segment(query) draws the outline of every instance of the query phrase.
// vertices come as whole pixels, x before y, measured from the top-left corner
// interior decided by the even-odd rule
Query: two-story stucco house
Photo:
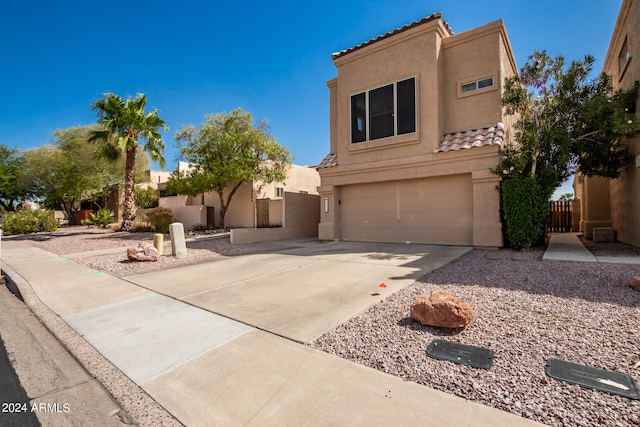
[[[321,205],[319,239],[462,245],[481,247],[503,247],[503,235],[500,211],[499,177],[489,171],[499,163],[499,149],[511,136],[511,118],[504,113],[501,100],[504,79],[518,72],[505,28],[501,20],[455,35],[439,13],[432,15],[346,50],[333,54],[338,76],[327,83],[330,93],[330,152],[319,165]]]

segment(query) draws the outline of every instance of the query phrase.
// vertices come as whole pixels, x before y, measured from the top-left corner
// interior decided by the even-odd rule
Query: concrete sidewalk
[[[313,245],[277,254],[261,254],[119,279],[87,268],[20,242],[2,242],[2,266],[77,332],[139,387],[184,425],[258,426],[313,425],[369,426],[455,425],[460,426],[535,426],[535,422],[400,379],[310,348],[302,344],[426,273],[429,269],[450,261],[469,249],[447,253],[445,248],[414,245],[387,245],[383,246],[340,244]],[[118,396],[118,388],[106,387],[120,400],[127,400],[127,396]],[[276,304],[278,298],[288,300],[289,304]],[[305,315],[313,327],[305,327]],[[314,301],[318,302],[318,310],[312,311]],[[388,288],[377,287],[383,281]]]
[[[543,256],[543,260],[552,261],[594,262],[622,264],[636,265],[640,265],[640,257],[628,256],[594,256],[591,252],[587,250],[577,237],[583,233],[563,233],[559,234],[551,234],[547,248]]]

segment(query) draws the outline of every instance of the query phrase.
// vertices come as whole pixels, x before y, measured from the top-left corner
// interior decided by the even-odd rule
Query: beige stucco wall
[[[611,217],[610,180],[606,178],[596,177],[579,177],[578,184],[574,184],[574,189],[576,197],[580,199],[580,229],[587,238],[591,239],[593,235],[593,228],[612,226]]]
[[[311,194],[317,194],[317,188],[320,184],[320,177],[318,171],[313,167],[309,167],[297,165],[291,165],[284,182],[276,182],[265,185],[259,183],[255,183],[256,194],[258,198],[277,198],[276,193],[276,187],[284,188],[284,192],[300,192],[305,191]]]
[[[253,191],[253,183],[243,183],[233,196],[225,217],[225,228],[244,227],[255,227],[255,195]],[[215,210],[215,226],[219,227],[220,199],[217,193],[213,192],[209,192],[204,195],[204,205],[209,206],[213,206]],[[198,204],[202,203],[202,197],[199,195],[194,198],[193,203]],[[226,200],[231,189],[229,186],[223,193]]]
[[[614,89],[630,89],[635,81],[640,81],[640,34],[638,30],[640,26],[640,0],[623,0],[621,8],[612,37],[603,69],[604,72],[611,76]],[[610,192],[611,224],[616,231],[618,240],[628,244],[640,247],[640,137],[636,137],[630,144],[629,149],[635,161],[630,169],[618,179],[611,181]],[[626,69],[620,71],[618,58],[626,38],[631,58]],[[636,105],[636,113],[640,113],[640,95]],[[589,198],[598,197],[597,195],[587,194]]]
[[[441,20],[435,20],[384,39],[335,59],[338,76],[327,83],[330,95],[330,153],[338,153],[338,167],[320,168],[321,222],[318,228],[319,238],[325,240],[343,239],[350,234],[342,229],[344,225],[357,223],[354,212],[341,206],[344,187],[360,184],[380,183],[381,192],[385,183],[463,175],[469,176],[468,198],[473,217],[469,222],[472,226],[468,239],[457,239],[449,243],[493,247],[502,246],[502,225],[500,219],[500,195],[496,188],[500,180],[489,172],[499,161],[498,147],[478,147],[467,150],[433,153],[445,133],[471,130],[506,121],[501,101],[503,79],[516,73],[516,67],[503,23],[499,21],[453,36],[447,32]],[[414,76],[416,80],[417,129],[415,133],[351,144],[350,100],[352,95]],[[486,77],[494,77],[494,87],[468,94],[461,94],[460,84]],[[424,235],[419,243],[431,243],[443,241]],[[372,203],[369,209],[379,209],[379,203]]]
[[[170,210],[176,221],[183,224],[185,231],[193,229],[196,225],[202,225],[207,223],[207,214],[206,207],[202,206],[190,206],[180,205],[177,203],[167,203],[164,207]],[[135,216],[141,221],[146,221],[146,213],[154,209],[138,209]]]
[[[171,172],[159,170],[147,170],[146,174],[148,177],[148,182],[143,183],[139,184],[142,188],[147,188],[149,187],[155,189],[153,190],[158,190],[159,184],[167,183],[171,175]]]
[[[278,240],[296,238],[317,237],[318,233],[318,226],[320,214],[319,203],[319,195],[285,192],[283,199],[281,201],[284,206],[284,222],[283,227],[275,228],[239,228],[231,230],[231,242],[235,244],[243,244],[255,242]]]
[[[444,126],[442,133],[458,132],[493,125],[503,120],[502,109],[495,106],[501,105],[501,100],[504,77],[513,75],[515,66],[511,61],[505,32],[501,20],[491,23],[446,39],[443,44],[444,79],[443,83],[444,93]],[[461,84],[482,79],[493,77],[494,85],[488,88],[466,93],[461,92]]]
[[[283,187],[284,191],[297,193],[305,190],[310,194],[317,194],[317,189],[320,183],[319,172],[314,168],[296,165],[292,165],[288,172],[287,179],[283,182],[272,183],[267,185],[256,183],[243,183],[234,194],[225,217],[225,228],[255,227],[255,215],[256,205],[255,200],[262,198],[274,199],[270,205],[270,224],[283,224],[283,206],[276,196],[276,187]],[[214,207],[215,217],[214,223],[217,228],[220,224],[219,215],[221,205],[219,195],[214,192],[209,192],[203,195],[163,197],[160,198],[160,206],[170,207],[183,206],[207,206]],[[225,188],[224,197],[226,201],[232,187]],[[206,210],[204,210],[204,221],[199,224],[207,224],[206,217]],[[184,171],[188,165],[181,161],[181,167]]]

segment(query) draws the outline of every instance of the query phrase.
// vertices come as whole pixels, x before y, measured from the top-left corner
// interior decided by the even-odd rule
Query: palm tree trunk
[[[123,221],[121,227],[122,231],[128,231],[135,222],[136,212],[134,193],[136,157],[136,147],[126,150],[125,173],[124,200],[123,201]]]

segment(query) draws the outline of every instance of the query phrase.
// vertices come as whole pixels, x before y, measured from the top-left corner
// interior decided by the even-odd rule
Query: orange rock
[[[472,307],[465,301],[443,291],[435,291],[428,295],[423,295],[417,298],[412,302],[410,312],[411,318],[425,325],[446,328],[459,328],[466,327],[471,322],[473,315]]]
[[[635,276],[630,279],[630,287],[631,287],[637,291],[640,291],[640,278],[639,276]]]

